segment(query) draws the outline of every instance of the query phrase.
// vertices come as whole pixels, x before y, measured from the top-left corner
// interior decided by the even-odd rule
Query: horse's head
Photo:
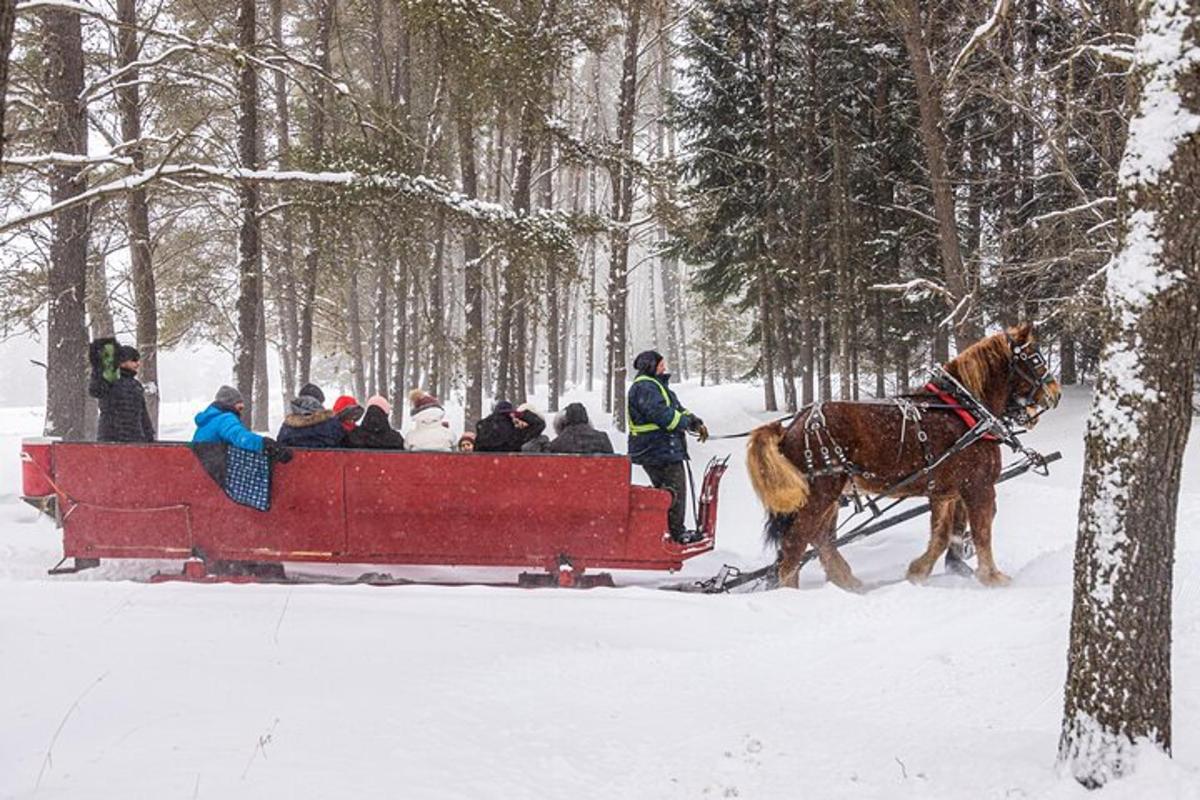
[[[1028,321],[1007,329],[1005,336],[1010,352],[1008,383],[1009,393],[1005,415],[1026,427],[1033,428],[1041,413],[1056,407],[1061,397],[1061,387],[1049,367],[1038,346],[1033,324]]]

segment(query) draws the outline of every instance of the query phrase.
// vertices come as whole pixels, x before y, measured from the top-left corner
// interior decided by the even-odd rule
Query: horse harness
[[[911,395],[891,399],[902,414],[901,438],[898,444],[897,457],[902,452],[910,423],[921,448],[924,465],[873,497],[863,500],[853,480],[850,484],[850,496],[859,511],[864,503],[877,512],[876,502],[927,476],[929,495],[936,491],[936,483],[931,474],[948,459],[981,440],[1002,442],[1031,460],[1036,469],[1044,469],[1041,456],[1021,443],[1007,419],[1017,419],[1017,409],[1027,419],[1026,406],[1035,405],[1045,409],[1049,406],[1035,398],[1038,390],[1054,380],[1047,369],[1041,376],[1030,376],[1024,364],[1044,368],[1046,362],[1034,344],[1032,354],[1026,350],[1032,344],[1016,345],[1009,342],[1016,356],[1010,364],[1010,375],[1014,371],[1034,386],[1027,394],[1014,400],[1010,397],[1004,419],[997,417],[963,385],[942,367],[936,367],[937,373],[923,388],[941,402],[914,402]],[[858,476],[871,480],[879,476],[853,463],[829,430],[822,403],[815,403],[798,412],[787,427],[803,424],[805,473],[810,477],[846,475],[852,479]],[[923,410],[951,410],[964,421],[968,429],[942,454],[935,456],[926,433],[921,426]],[[1022,360],[1021,366],[1015,366],[1018,358]]]

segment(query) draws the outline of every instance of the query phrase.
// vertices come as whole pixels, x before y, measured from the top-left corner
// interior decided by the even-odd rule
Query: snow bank
[[[1175,760],[1147,754],[1135,775],[1093,795],[1054,771],[1071,595],[1071,558],[1088,396],[1071,390],[1029,440],[1037,448],[1065,452],[1049,480],[1030,476],[1001,486],[996,530],[997,557],[1015,579],[1010,589],[988,590],[941,575],[920,589],[897,581],[926,538],[922,520],[848,548],[846,555],[863,581],[882,585],[862,597],[825,586],[815,566],[804,569],[801,591],[710,598],[655,591],[647,585],[679,577],[632,575],[642,586],[584,592],[495,588],[151,585],[115,579],[149,574],[155,565],[111,566],[73,578],[47,579],[43,572],[58,556],[56,532],[15,500],[17,440],[41,424],[37,410],[0,410],[0,697],[0,797],[124,797],[685,798],[1194,798],[1200,795],[1200,564],[1197,432],[1188,452],[1181,503],[1175,634]],[[741,439],[693,447],[697,464],[720,454],[734,454],[722,491],[719,551],[689,565],[689,574],[710,574],[723,562],[761,564],[760,513],[740,459]],[[716,434],[742,431],[762,418],[759,389],[743,386],[685,387],[679,393]],[[165,414],[184,429],[187,412],[182,403]],[[596,399],[572,394],[603,423]]]

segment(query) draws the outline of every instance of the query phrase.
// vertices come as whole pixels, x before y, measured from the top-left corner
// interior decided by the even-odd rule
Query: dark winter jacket
[[[216,443],[224,443],[240,449],[255,452],[261,452],[265,446],[263,437],[248,430],[243,424],[236,410],[213,403],[194,417],[197,428],[192,439],[193,444]]]
[[[335,448],[345,444],[346,432],[337,416],[332,411],[322,408],[319,401],[309,395],[301,395],[290,403],[291,412],[286,416],[277,436],[278,444],[290,447],[317,448]]]
[[[509,413],[494,413],[478,421],[476,425],[476,437],[475,452],[520,452],[526,443],[537,439],[545,429],[545,421],[535,413],[528,410],[514,413],[529,425],[523,429],[517,429]]]
[[[359,425],[347,434],[345,445],[352,448],[375,449],[404,449],[404,437],[390,426],[386,413],[380,408],[376,406],[369,406]]]
[[[559,435],[549,444],[548,451],[555,453],[598,454],[612,454],[614,450],[608,435],[593,428],[589,421],[586,409],[581,403],[570,403],[554,423]]]
[[[688,460],[685,431],[699,427],[702,422],[682,406],[674,392],[669,389],[669,375],[656,376],[643,373],[636,378],[628,391],[628,453],[633,463],[643,465],[665,465]]]
[[[111,384],[98,374],[93,374],[89,387],[89,394],[99,400],[98,440],[104,442],[155,442],[155,434],[145,402],[144,389],[131,370],[121,369],[119,378]]]
[[[550,439],[543,434],[529,441],[522,445],[521,452],[530,453],[542,453],[549,452]]]

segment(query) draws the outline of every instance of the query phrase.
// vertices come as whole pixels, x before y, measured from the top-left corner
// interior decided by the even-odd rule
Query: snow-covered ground
[[[1071,565],[1087,395],[1073,390],[1028,441],[1065,454],[1048,480],[1030,476],[1002,485],[996,529],[998,562],[1015,580],[1001,591],[943,577],[922,588],[895,581],[924,544],[926,521],[918,520],[846,550],[860,579],[885,585],[860,596],[825,585],[816,564],[802,572],[802,590],[731,596],[699,596],[657,591],[652,585],[678,576],[621,575],[627,588],[584,591],[451,587],[152,585],[139,581],[159,565],[114,563],[76,577],[46,577],[60,550],[55,529],[18,501],[18,441],[41,427],[39,410],[0,409],[0,797],[781,798],[1048,798],[1093,797],[1054,770],[1071,594]],[[1194,429],[1185,465],[1175,586],[1175,759],[1144,758],[1136,775],[1102,791],[1103,798],[1198,798],[1200,789],[1200,430]],[[734,454],[722,491],[717,551],[689,563],[685,575],[711,575],[723,562],[754,567],[770,558],[760,547],[760,509],[750,490],[741,457],[742,439],[694,447],[694,459]],[[753,386],[684,387],[680,393],[715,433],[740,432],[763,418]],[[196,402],[166,405],[164,433],[182,439]]]

